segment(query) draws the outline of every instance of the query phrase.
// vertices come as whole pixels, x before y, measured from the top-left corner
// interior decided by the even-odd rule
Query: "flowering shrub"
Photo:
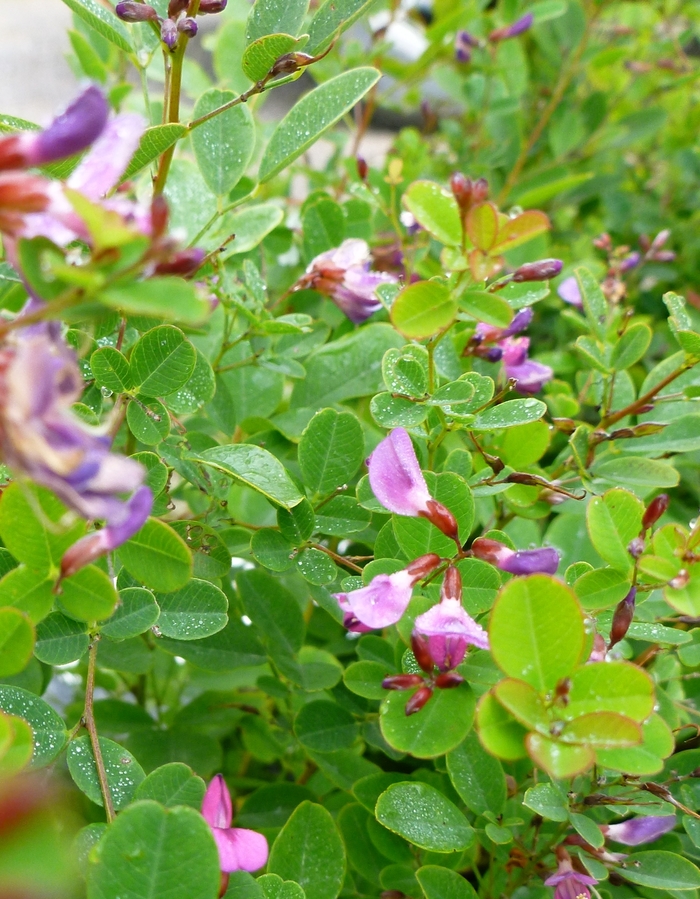
[[[700,343],[693,201],[700,177],[693,149],[696,7],[561,1],[377,9],[370,1],[244,0],[64,0],[74,16],[72,64],[91,81],[47,128],[0,115],[0,453],[0,895],[11,897],[326,899],[458,899],[694,896],[700,886],[700,817],[697,668],[700,663],[700,411]],[[381,165],[361,156],[374,115],[414,113],[424,88],[423,133],[404,127]],[[306,74],[309,88],[277,123],[260,114],[267,93]],[[305,153],[324,134],[333,150],[326,165],[312,167]],[[193,42],[212,52],[210,68],[192,59]]]

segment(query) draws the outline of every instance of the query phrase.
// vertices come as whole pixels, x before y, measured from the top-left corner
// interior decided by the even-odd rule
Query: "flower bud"
[[[407,701],[405,708],[406,717],[416,713],[422,709],[432,697],[433,693],[433,689],[427,686],[423,686]]]
[[[627,551],[634,559],[640,558],[644,551],[645,547],[645,540],[641,537],[636,537],[628,544]]]
[[[489,36],[489,40],[493,42],[497,42],[518,36],[526,31],[532,26],[534,18],[532,13],[528,13],[509,26],[494,30]]]
[[[427,511],[419,513],[420,517],[426,518],[448,537],[458,542],[458,524],[453,514],[442,504],[436,500],[430,499],[427,503]]]
[[[450,185],[453,194],[459,206],[463,213],[468,210],[471,205],[473,185],[471,179],[460,172],[456,172],[451,176]]]
[[[149,5],[144,3],[136,2],[136,0],[124,0],[116,4],[115,11],[116,15],[124,21],[132,23],[148,21],[157,21],[158,17],[157,11]]]
[[[200,0],[199,13],[202,14],[214,14],[222,12],[226,8],[228,0]]]
[[[501,557],[504,545],[494,539],[480,537],[474,540],[471,547],[471,551],[474,557],[492,564],[497,564]]]
[[[160,262],[156,265],[155,272],[158,275],[163,275],[170,274],[182,276],[192,275],[200,268],[206,256],[206,251],[200,248],[187,248],[173,254],[168,260]]]
[[[682,589],[688,584],[690,577],[687,569],[681,569],[678,574],[672,579],[668,583],[669,586],[674,589]]]
[[[535,262],[523,264],[512,275],[511,280],[515,282],[543,281],[558,276],[562,270],[563,264],[561,260],[555,259],[544,259]]]
[[[177,25],[173,19],[167,18],[161,22],[161,40],[171,51],[177,43],[179,34],[177,29]]]
[[[189,4],[189,0],[169,0],[168,9],[168,17],[174,19],[181,13],[187,10]]]
[[[634,617],[636,591],[636,587],[632,587],[626,597],[619,603],[614,612],[608,649],[612,649],[618,642],[624,638]]]
[[[419,675],[415,674],[392,675],[385,677],[382,682],[383,689],[402,691],[401,690],[411,689],[424,683],[423,678]]]
[[[665,244],[670,236],[671,232],[670,229],[664,229],[659,232],[653,240],[650,248],[652,251],[661,249]]]
[[[198,25],[194,18],[188,17],[178,19],[177,26],[178,32],[185,34],[188,38],[192,38],[196,36],[198,29]]]
[[[642,529],[646,530],[653,526],[662,516],[666,511],[669,505],[669,495],[664,493],[655,497],[647,507],[642,518]]]
[[[363,157],[357,156],[356,159],[356,166],[358,175],[360,179],[364,182],[367,178],[369,169],[368,165],[366,161]]]
[[[441,590],[441,599],[462,601],[462,580],[461,575],[458,569],[451,565],[446,570]]]
[[[637,251],[633,251],[623,259],[620,265],[620,272],[626,272],[636,267],[641,262],[641,254]]]
[[[434,667],[434,663],[429,648],[429,640],[423,636],[418,634],[414,631],[411,638],[411,645],[413,653],[417,663],[421,669],[427,673],[432,673]]]
[[[428,553],[414,560],[407,565],[405,570],[412,576],[414,583],[419,580],[426,577],[440,565],[442,561],[441,557],[434,553]]]
[[[460,675],[453,671],[448,671],[439,675],[435,680],[435,686],[441,689],[449,689],[457,687],[464,682],[464,678]]]
[[[169,217],[169,211],[167,202],[162,194],[156,194],[153,198],[151,204],[151,232],[154,239],[162,237],[166,231]]]
[[[479,47],[479,41],[466,30],[459,30],[455,36],[454,51],[457,62],[464,63],[468,63],[471,58],[471,48]]]

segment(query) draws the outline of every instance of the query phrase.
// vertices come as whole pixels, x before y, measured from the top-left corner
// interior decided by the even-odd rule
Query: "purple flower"
[[[479,40],[465,30],[461,30],[456,33],[454,48],[455,56],[457,62],[464,63],[468,63],[471,59],[471,49],[479,46]]]
[[[675,815],[667,816],[649,816],[632,818],[620,823],[600,826],[606,838],[630,846],[636,846],[654,841],[674,828],[676,821]]]
[[[180,33],[184,33],[188,38],[192,38],[196,36],[198,30],[198,26],[196,20],[190,17],[181,17],[177,23],[177,29]]]
[[[176,23],[173,19],[167,18],[161,21],[161,40],[170,50],[174,49],[177,43],[179,34]]]
[[[637,251],[633,251],[626,256],[622,261],[620,265],[620,272],[626,272],[636,267],[641,262],[641,254]]]
[[[404,569],[391,575],[381,574],[374,577],[367,587],[347,593],[333,594],[345,614],[344,624],[350,631],[361,632],[386,627],[398,622],[403,615],[410,601],[415,583],[429,574],[442,560],[435,554],[428,554],[415,560]]]
[[[468,615],[461,603],[462,585],[459,570],[451,566],[446,571],[441,591],[441,601],[426,612],[416,618],[414,626],[414,637],[427,639],[427,650],[436,667],[441,671],[448,671],[458,666],[464,658],[468,645],[472,644],[482,649],[489,649],[488,633]]]
[[[107,524],[102,530],[89,535],[69,550],[62,565],[62,576],[68,576],[90,561],[121,544],[140,528],[148,516],[152,503],[151,490],[142,485],[145,474],[143,467],[131,459],[110,452],[110,438],[87,426],[70,409],[82,393],[83,381],[74,355],[62,339],[58,322],[49,322],[13,331],[0,353],[0,446],[4,460],[12,470],[26,474],[34,481],[50,489],[70,508],[86,519],[102,519]],[[132,494],[126,502],[118,496]]]
[[[528,30],[533,24],[534,18],[532,13],[527,13],[511,25],[494,30],[489,36],[489,41],[496,42],[512,38],[518,36]]]
[[[147,4],[139,2],[135,0],[124,0],[116,4],[115,11],[116,15],[124,21],[132,23],[147,21],[156,21],[158,17],[157,11],[152,7]]]
[[[577,280],[574,276],[569,276],[560,283],[557,289],[558,294],[562,300],[571,305],[582,308],[583,304]]]
[[[344,241],[339,247],[325,252],[314,258],[307,268],[306,273],[298,282],[297,287],[310,287],[329,297],[346,315],[353,323],[360,323],[364,321],[382,306],[376,295],[376,288],[383,283],[396,283],[396,276],[386,272],[369,272],[370,253],[368,244],[363,239],[352,238]]]
[[[543,385],[553,377],[553,370],[548,366],[528,358],[529,338],[523,337],[519,338],[505,338],[500,344],[503,351],[502,359],[504,363],[506,378],[515,380],[517,389],[524,393],[535,393],[540,391]]]
[[[232,827],[233,813],[230,793],[222,775],[218,773],[209,784],[202,803],[202,815],[211,829],[218,850],[221,872],[228,873],[240,870],[252,872],[261,868],[266,864],[268,856],[268,845],[265,836],[251,830]]]
[[[589,875],[583,874],[574,869],[568,853],[562,852],[560,856],[557,872],[549,877],[544,881],[545,885],[555,887],[554,899],[590,899],[589,886],[597,885],[598,881]]]
[[[560,559],[557,549],[549,547],[518,551],[512,550],[498,541],[487,538],[476,538],[471,547],[471,551],[474,557],[492,563],[501,570],[517,575],[528,575],[537,573],[556,574]]]
[[[500,328],[479,322],[476,327],[475,333],[481,342],[489,342],[498,341],[512,336],[528,327],[532,321],[534,314],[532,307],[528,306],[518,311],[507,328]]]
[[[86,90],[60,115],[43,131],[8,136],[0,140],[0,169],[18,169],[36,166],[65,158],[83,150],[95,141],[107,124],[108,108],[105,98],[99,89],[93,86]]]

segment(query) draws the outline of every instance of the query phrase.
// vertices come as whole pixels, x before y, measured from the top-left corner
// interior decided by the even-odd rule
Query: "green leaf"
[[[453,322],[457,312],[457,304],[448,287],[442,281],[421,281],[404,288],[395,299],[390,312],[391,320],[395,328],[406,338],[419,340],[433,336],[448,327]]]
[[[237,584],[246,613],[257,627],[261,639],[272,658],[278,663],[291,660],[300,649],[303,643],[305,628],[303,616],[298,603],[294,596],[281,586],[279,582],[261,570],[242,571],[237,577]]]
[[[358,735],[358,727],[350,713],[342,708],[337,703],[324,700],[317,700],[304,705],[295,718],[294,729],[296,736],[305,747],[318,752],[328,752],[351,747]]]
[[[401,783],[390,786],[378,799],[375,812],[377,820],[386,827],[420,848],[440,852],[449,852],[466,849],[474,840],[475,832],[461,811],[437,789],[425,783]]]
[[[568,743],[580,743],[596,748],[613,748],[634,746],[642,743],[642,731],[638,724],[625,716],[611,712],[595,712],[575,718],[563,727],[560,737],[561,741]]]
[[[34,653],[38,660],[50,665],[64,665],[79,659],[88,651],[89,641],[87,627],[83,624],[65,616],[59,612],[53,612],[37,626],[36,637],[36,643]]]
[[[369,9],[375,0],[327,0],[317,11],[309,28],[309,39],[305,49],[309,54],[317,54],[331,43],[332,39],[347,29]]]
[[[542,817],[552,821],[563,822],[567,821],[569,817],[567,794],[557,785],[553,783],[540,783],[526,790],[523,801],[523,805]]]
[[[216,586],[208,581],[192,578],[186,585],[173,592],[155,594],[161,611],[158,620],[158,628],[164,636],[182,640],[193,640],[211,636],[224,628],[227,622],[228,601],[224,593]]]
[[[232,256],[248,252],[258,246],[264,238],[280,224],[284,217],[284,211],[280,206],[272,203],[260,203],[228,214],[223,219],[220,228],[226,232],[225,237],[235,234],[235,239],[220,256],[221,259],[227,259]]]
[[[700,870],[690,861],[672,852],[654,850],[629,854],[625,860],[625,869],[621,872],[624,879],[632,883],[661,890],[694,890],[700,887]]]
[[[171,592],[185,585],[192,575],[192,558],[184,541],[166,524],[151,517],[137,534],[121,546],[117,552],[125,568],[138,580],[150,588],[162,592]]]
[[[256,82],[264,78],[271,69],[278,58],[292,51],[300,43],[296,37],[285,33],[275,33],[265,35],[256,39],[246,47],[241,60],[241,66],[243,71],[252,82]]]
[[[399,426],[410,428],[419,425],[427,416],[429,410],[424,405],[416,404],[403,397],[395,397],[387,391],[374,396],[370,403],[370,411],[373,418],[381,427],[390,428]]]
[[[649,675],[642,669],[628,662],[616,661],[614,662],[594,663],[580,667],[571,677],[571,688],[569,692],[569,702],[560,712],[561,718],[568,720],[595,712],[605,711],[618,713],[640,723],[646,720],[653,710],[654,702],[654,687]]]
[[[127,314],[153,316],[160,318],[191,323],[199,322],[206,318],[209,311],[209,305],[198,296],[193,284],[176,277],[156,277],[145,281],[132,282],[127,285],[110,287],[99,293],[99,300],[109,307]]]
[[[34,647],[35,633],[29,618],[22,612],[12,607],[0,608],[0,677],[7,677],[18,673],[24,669],[31,658]]]
[[[128,391],[133,387],[133,383],[128,362],[122,353],[111,347],[107,346],[97,350],[90,356],[90,364],[93,375],[98,385],[114,392],[123,393]]]
[[[53,708],[35,694],[18,687],[0,684],[0,709],[7,714],[18,716],[28,723],[32,731],[34,744],[31,767],[36,768],[46,765],[53,761],[62,750],[67,740],[66,728],[63,720]]]
[[[145,776],[143,769],[129,752],[114,741],[100,737],[99,743],[111,796],[115,809],[120,810],[130,803],[137,786],[144,780]],[[103,800],[89,736],[86,735],[73,740],[69,745],[66,756],[69,770],[77,786],[96,804],[103,805]]]
[[[245,38],[247,45],[263,36],[284,32],[296,35],[300,31],[309,5],[308,0],[257,0],[249,14],[246,24]]]
[[[276,874],[266,874],[257,878],[257,883],[263,888],[264,894],[264,899],[305,899],[305,895],[303,889],[296,883],[292,881],[285,881]]]
[[[427,865],[418,869],[415,875],[427,899],[477,899],[477,894],[473,887],[461,874],[448,868],[432,865]]]
[[[484,750],[475,732],[472,730],[461,745],[446,756],[447,770],[453,785],[468,808],[477,815],[490,812],[497,817],[503,813],[507,796],[505,776],[500,762]]]
[[[582,607],[587,610],[597,610],[609,608],[620,602],[628,593],[632,584],[625,574],[613,568],[605,568],[587,572],[576,580],[573,586]]]
[[[606,492],[602,497],[598,496],[592,498],[587,509],[587,525],[591,541],[601,557],[613,567],[623,572],[629,572],[633,566],[633,560],[627,549],[629,542],[640,534],[644,506],[642,502],[630,492],[620,488],[615,488]]]
[[[265,567],[273,571],[281,572],[290,568],[294,563],[295,548],[293,544],[277,530],[269,528],[262,528],[254,533],[251,539],[250,551],[256,560]]]
[[[552,690],[563,677],[569,676],[584,652],[585,636],[582,613],[574,593],[562,583],[545,574],[512,579],[501,591],[494,606],[490,621],[489,632],[492,654],[499,667],[509,676],[529,683],[539,691]]]
[[[54,582],[53,578],[47,578],[44,573],[34,571],[22,564],[8,572],[0,581],[0,606],[11,606],[25,613],[34,625],[46,617],[53,607],[55,597],[53,593]]]
[[[382,359],[387,349],[403,347],[404,341],[388,323],[374,323],[322,347],[306,358],[305,365],[308,374],[305,380],[297,382],[292,395],[291,408],[309,407],[320,408],[349,399],[373,394],[380,388]]]
[[[490,430],[508,428],[529,423],[541,419],[547,410],[546,404],[539,400],[532,398],[508,400],[479,413],[470,428],[474,430]]]
[[[496,294],[477,290],[467,290],[459,296],[459,308],[478,321],[501,328],[507,327],[513,319],[513,308],[506,300]]]
[[[197,411],[202,405],[212,399],[216,390],[216,384],[215,375],[211,364],[200,351],[197,351],[195,366],[192,374],[186,383],[177,391],[163,398],[168,408],[178,415],[187,414]]]
[[[255,145],[255,126],[252,115],[247,105],[240,104],[217,115],[195,128],[192,133],[192,144],[198,166],[207,185],[216,196],[225,196],[234,188],[248,168]],[[196,119],[206,115],[235,98],[234,92],[212,89],[203,94],[197,101],[192,116]],[[262,76],[250,79],[256,81]]]
[[[402,393],[418,398],[423,398],[426,394],[428,382],[428,352],[423,346],[407,346],[400,350],[391,348],[385,353],[382,362],[382,375],[388,391],[395,393]]]
[[[185,805],[200,811],[206,788],[203,779],[194,774],[191,768],[182,763],[169,763],[158,768],[150,774],[137,786],[134,796],[134,800],[153,800],[168,808]]]
[[[160,614],[160,610],[153,595],[149,590],[137,587],[123,589],[119,591],[119,602],[113,615],[100,628],[101,632],[112,639],[126,639],[138,636],[146,631],[156,623]]]
[[[160,401],[146,397],[137,397],[130,401],[127,407],[126,419],[130,430],[139,441],[148,446],[155,446],[161,443],[170,433],[170,417],[166,408]]]
[[[402,203],[412,214],[418,223],[436,239],[447,246],[458,247],[462,241],[462,229],[460,212],[456,201],[451,193],[435,182],[418,180],[412,183],[402,196]]]
[[[342,537],[352,534],[361,532],[369,526],[371,519],[370,513],[361,507],[353,497],[347,496],[336,496],[322,506],[316,515],[316,522],[315,527],[318,532],[329,535]]]
[[[61,591],[58,595],[57,603],[65,614],[80,621],[89,622],[106,618],[112,613],[118,600],[118,596],[112,580],[108,575],[95,565],[90,565],[83,568],[75,574],[61,582]]]
[[[324,194],[317,195],[303,205],[302,224],[304,239],[304,255],[307,260],[311,260],[321,253],[340,246],[345,237],[346,225],[342,207],[330,197]]]
[[[120,49],[128,53],[134,53],[127,29],[116,16],[95,0],[62,0],[77,16],[98,33]]]
[[[268,863],[268,873],[276,874],[284,880],[294,881],[300,885],[309,899],[336,899],[344,882],[346,865],[344,846],[330,813],[319,805],[304,800],[295,810],[277,837],[272,847]]]
[[[456,748],[464,739],[472,726],[475,702],[473,694],[466,682],[455,689],[435,691],[431,699],[418,713],[408,716],[405,712],[406,702],[415,691],[391,692],[384,701],[380,709],[380,727],[385,740],[396,750],[409,753],[418,758],[435,758]]]
[[[88,899],[116,899],[128,896],[132,899],[168,896],[172,899],[216,899],[219,890],[220,878],[218,853],[209,827],[198,812],[183,805],[169,810],[153,801],[142,801],[132,805],[121,813],[109,828],[90,855],[88,881]]]
[[[299,651],[299,662],[301,667],[300,676],[301,685],[308,692],[317,692],[333,688],[342,679],[343,667],[333,654],[313,646],[306,645]]]
[[[235,444],[212,448],[201,453],[200,457],[204,462],[242,482],[262,494],[276,504],[289,508],[296,506],[304,497],[292,480],[282,463],[267,450],[252,444]]]
[[[303,96],[292,108],[278,125],[264,153],[260,166],[259,179],[263,183],[277,174],[315,142],[320,135],[354,107],[379,79],[380,73],[372,67],[364,67],[342,73],[330,79]]]
[[[492,693],[486,693],[478,703],[476,720],[478,733],[482,743],[487,750],[500,758],[508,760],[519,760],[527,755],[524,742],[527,731],[519,722],[515,721],[509,713],[495,698]]]
[[[381,700],[387,696],[387,692],[382,686],[383,678],[389,673],[387,666],[375,661],[363,660],[349,664],[342,677],[346,687],[354,693],[368,699]]]
[[[538,733],[529,733],[525,740],[528,752],[532,760],[552,777],[556,779],[568,779],[586,771],[591,767],[595,760],[595,754],[590,747],[581,745],[572,745],[553,740]]]
[[[120,180],[125,181],[129,180],[144,168],[156,160],[168,149],[187,133],[187,126],[177,123],[167,123],[147,128],[141,137],[139,145],[126,170]]]
[[[303,434],[298,449],[300,466],[305,485],[313,495],[320,497],[326,496],[351,480],[357,472],[364,459],[364,437],[361,426],[356,416],[349,412],[339,413],[332,409],[324,409],[313,417]]]
[[[444,556],[452,556],[455,543],[425,518],[397,516],[393,520],[393,529],[399,545],[409,559],[433,551]],[[474,522],[474,501],[470,490],[462,478],[452,472],[443,472],[437,475],[427,471],[426,483],[432,496],[448,508],[457,520],[459,534],[463,540],[467,539]]]
[[[606,323],[608,311],[607,301],[596,279],[588,269],[581,267],[574,270],[585,312],[592,329],[599,338],[604,339],[606,334]]]
[[[133,383],[137,386],[141,395],[151,397],[163,396],[178,390],[192,375],[196,360],[196,350],[179,329],[170,325],[161,325],[145,333],[136,343],[132,350],[129,367]]]
[[[594,464],[592,472],[595,476],[611,482],[630,486],[667,488],[677,486],[680,480],[680,476],[677,470],[669,463],[641,457],[628,455],[612,458],[607,458]]]
[[[543,212],[536,210],[528,210],[508,220],[504,223],[499,223],[497,239],[490,251],[492,255],[507,252],[519,246],[548,231],[551,226],[548,218]]]
[[[631,325],[618,340],[613,348],[610,360],[611,367],[618,371],[631,367],[643,357],[649,346],[652,336],[652,332],[649,326],[641,321]]]
[[[308,582],[316,586],[326,586],[334,582],[338,576],[338,569],[327,553],[315,548],[302,549],[295,561],[299,571]]]
[[[53,494],[42,488],[29,488],[16,483],[3,490],[0,502],[0,535],[5,546],[19,562],[25,562],[32,570],[48,572],[59,567],[61,558],[65,551],[83,535],[85,528],[84,522],[80,521],[68,528],[59,524],[66,514],[66,508]]]

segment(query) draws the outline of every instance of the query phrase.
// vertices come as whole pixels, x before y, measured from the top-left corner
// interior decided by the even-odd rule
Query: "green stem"
[[[103,800],[107,822],[111,823],[115,817],[115,813],[103,758],[99,742],[94,715],[94,693],[97,653],[97,648],[100,637],[97,633],[93,637],[89,650],[85,702],[82,722],[88,732],[93,752],[99,785]]]
[[[181,34],[175,49],[172,53],[166,48],[164,49],[166,68],[166,87],[164,108],[163,123],[178,123],[179,119],[182,82],[182,70],[188,39],[185,34]],[[166,183],[175,150],[175,143],[161,155],[154,186],[154,195],[162,194]]]

